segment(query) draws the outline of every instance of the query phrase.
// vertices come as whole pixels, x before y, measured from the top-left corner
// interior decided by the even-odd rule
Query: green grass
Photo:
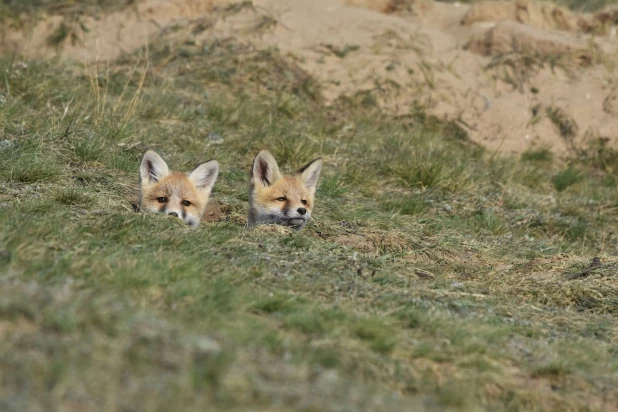
[[[531,162],[550,162],[553,158],[553,154],[549,149],[543,148],[544,149],[533,150],[529,150],[523,153],[521,157],[523,160]]]
[[[618,3],[617,0],[552,0],[552,2],[560,5],[565,6],[573,10],[581,12],[593,12],[604,8],[608,6],[614,6]],[[463,0],[459,3],[473,3],[479,0]],[[456,0],[440,0],[447,2],[453,2]]]
[[[559,172],[553,177],[552,182],[555,189],[559,192],[563,191],[569,187],[581,181],[582,179],[581,173],[577,170],[571,167],[564,170]]]
[[[170,48],[166,37],[154,44],[149,67],[138,52],[111,63],[105,75],[57,60],[16,66],[9,58],[0,60],[0,72],[7,70],[9,85],[0,88],[7,101],[0,106],[0,140],[8,142],[0,145],[0,370],[12,372],[0,375],[0,409],[5,410],[307,410],[605,410],[618,401],[616,341],[618,326],[617,241],[618,198],[609,148],[592,148],[564,165],[542,150],[515,157],[495,157],[467,141],[465,133],[453,123],[444,124],[419,109],[396,120],[353,98],[325,108],[319,98],[319,85],[274,50],[255,51],[230,39],[196,47],[183,41]],[[191,230],[177,219],[133,212],[140,159],[147,147],[157,149],[174,169],[186,170],[202,160],[217,159],[222,166],[212,199],[223,211],[222,219]],[[301,233],[273,227],[246,228],[248,172],[254,154],[263,147],[273,151],[283,170],[292,170],[319,156],[325,160],[312,221]],[[588,267],[593,256],[599,256],[603,266],[582,277],[569,276]],[[223,137],[221,144],[210,144],[209,133]],[[328,111],[337,110],[342,120],[333,120]]]
[[[618,2],[615,0],[556,0],[555,2],[561,5],[566,6],[574,10],[584,12],[592,12],[610,6],[615,6]]]

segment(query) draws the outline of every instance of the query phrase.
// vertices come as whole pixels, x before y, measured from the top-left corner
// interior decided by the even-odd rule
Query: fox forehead
[[[154,198],[159,197],[177,197],[185,200],[189,200],[195,202],[199,200],[200,198],[196,189],[189,179],[184,173],[176,172],[172,172],[172,173],[153,185],[150,185],[146,188],[150,197]]]
[[[270,187],[262,188],[259,192],[258,197],[262,200],[274,200],[270,198],[286,197],[292,200],[311,199],[310,193],[297,176],[284,176],[283,177],[274,182]]]

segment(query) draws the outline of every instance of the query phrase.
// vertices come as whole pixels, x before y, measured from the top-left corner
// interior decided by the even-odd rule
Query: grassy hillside
[[[60,61],[26,61],[5,57],[0,64],[0,410],[42,410],[264,410],[343,411],[376,410],[612,410],[618,403],[618,276],[618,204],[616,154],[600,143],[565,163],[552,158],[548,149],[530,152],[519,158],[497,156],[469,143],[461,128],[426,116],[422,108],[396,119],[378,112],[371,93],[361,93],[327,108],[320,100],[319,85],[273,50],[260,51],[229,38],[199,45],[158,40],[147,55],[140,52],[103,67],[85,67]],[[288,172],[319,155],[325,159],[313,220],[301,233],[273,226],[246,230],[248,168],[260,148],[269,148]],[[140,158],[147,148],[155,148],[175,170],[186,170],[202,160],[217,159],[222,165],[213,200],[222,218],[193,230],[172,217],[136,213],[133,208]]]

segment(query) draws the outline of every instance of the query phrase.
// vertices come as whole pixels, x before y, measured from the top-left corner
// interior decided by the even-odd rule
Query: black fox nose
[[[297,211],[300,215],[305,215],[307,211],[305,208],[298,208]]]
[[[174,217],[178,217],[178,214],[175,212],[170,212],[167,214]]]

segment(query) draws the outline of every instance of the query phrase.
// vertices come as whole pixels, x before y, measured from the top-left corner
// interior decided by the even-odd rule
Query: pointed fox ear
[[[170,174],[169,168],[164,160],[153,150],[148,150],[144,155],[140,167],[140,181],[142,184],[147,183],[154,183],[159,181]]]
[[[253,162],[252,176],[255,182],[267,187],[271,185],[276,181],[281,178],[281,175],[276,161],[272,154],[266,150],[261,150],[256,156]]]
[[[313,192],[315,192],[322,165],[322,159],[318,158],[309,163],[300,169],[297,173],[300,174],[300,178],[302,182],[307,188]]]
[[[189,177],[190,181],[194,184],[196,188],[207,191],[209,193],[211,192],[219,173],[219,163],[215,160],[211,160],[198,166],[190,173]]]

